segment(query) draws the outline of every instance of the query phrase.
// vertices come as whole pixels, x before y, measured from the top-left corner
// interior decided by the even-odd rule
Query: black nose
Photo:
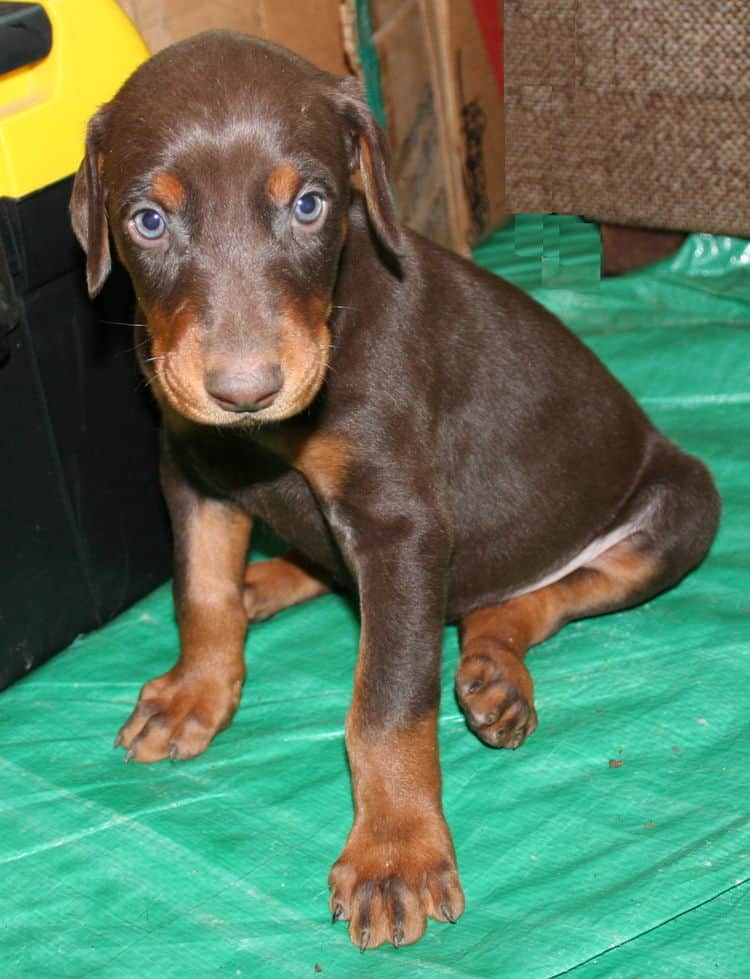
[[[237,363],[236,361],[220,361],[210,364],[205,375],[205,388],[209,395],[223,410],[235,412],[254,412],[269,407],[274,401],[283,384],[282,370],[279,364],[271,362],[261,362],[250,364]]]

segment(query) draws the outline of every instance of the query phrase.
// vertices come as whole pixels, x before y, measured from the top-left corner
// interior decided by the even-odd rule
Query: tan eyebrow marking
[[[300,188],[302,180],[299,172],[292,163],[283,163],[274,170],[269,177],[266,186],[267,193],[271,200],[280,207],[289,205]]]
[[[156,202],[164,206],[167,210],[174,211],[178,210],[184,206],[186,198],[186,192],[184,186],[174,174],[167,172],[163,172],[155,175],[152,180],[151,185],[152,195]]]

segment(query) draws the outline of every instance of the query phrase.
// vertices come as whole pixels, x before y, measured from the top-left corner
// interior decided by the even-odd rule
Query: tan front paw
[[[331,892],[330,905],[334,920],[348,920],[351,940],[363,951],[389,942],[398,947],[416,942],[423,934],[429,917],[454,923],[463,912],[464,900],[448,830],[440,816],[441,826],[430,825],[431,819],[420,827],[405,831],[396,825],[386,838],[363,827],[353,829],[343,853],[332,869],[329,878]]]
[[[127,750],[126,761],[152,762],[167,758],[174,760],[187,760],[203,752],[216,734],[230,723],[239,702],[242,680],[228,681],[182,674],[176,669],[148,682],[142,689],[139,701],[132,714],[120,730],[114,744]]]

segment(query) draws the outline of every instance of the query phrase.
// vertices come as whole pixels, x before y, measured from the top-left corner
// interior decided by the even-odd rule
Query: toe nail
[[[440,907],[441,912],[446,919],[448,921],[452,924],[455,924],[457,920],[456,916],[452,910],[447,904],[443,903]]]
[[[135,752],[133,748],[129,749],[131,750],[128,750],[125,756],[125,763],[127,763],[131,761],[135,756]]]
[[[369,929],[362,930],[359,947],[361,954],[365,952],[369,944],[370,940],[370,933]]]
[[[123,737],[122,732],[118,732],[118,733],[113,743],[113,747],[116,748],[120,747],[122,745]]]
[[[404,933],[402,929],[398,928],[394,930],[392,942],[393,946],[397,948],[401,947],[404,943]]]
[[[340,918],[343,912],[343,908],[341,904],[337,903],[333,911],[332,916],[332,924],[335,924]]]
[[[179,750],[176,744],[171,744],[169,752],[169,761],[173,762],[179,759]]]

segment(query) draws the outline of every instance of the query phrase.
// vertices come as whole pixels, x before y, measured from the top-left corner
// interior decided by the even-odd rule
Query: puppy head
[[[340,254],[346,237],[351,173],[360,171],[372,229],[386,249],[397,254],[401,241],[389,189],[382,137],[367,108],[357,83],[321,72],[289,52],[270,43],[227,32],[210,32],[168,48],[143,65],[89,123],[85,158],[76,176],[71,204],[72,226],[86,254],[89,294],[99,292],[110,270],[109,232],[132,280],[152,338],[147,365],[156,395],[185,417],[209,425],[234,425],[288,418],[309,406],[324,382],[331,341],[328,325]]]

